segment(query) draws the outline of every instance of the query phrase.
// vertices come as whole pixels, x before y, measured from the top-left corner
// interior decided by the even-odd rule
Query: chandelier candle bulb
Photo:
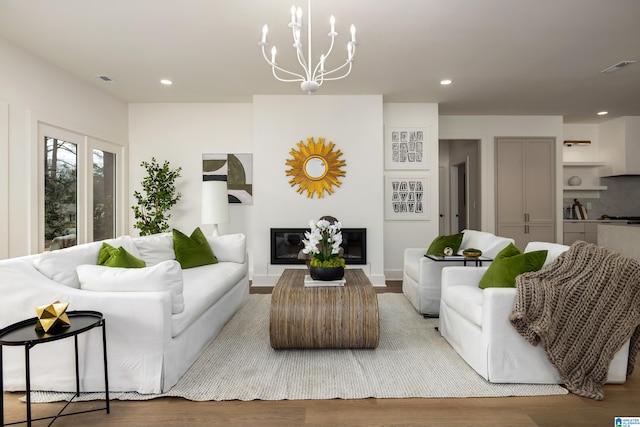
[[[262,34],[262,39],[261,43],[264,44],[266,43],[266,37],[268,33],[268,26],[266,23],[263,27]]]
[[[335,18],[332,14],[330,17],[331,32],[330,30],[329,36],[336,35],[338,34],[336,33],[335,32]]]
[[[350,30],[352,38],[352,43],[356,43],[356,29],[355,25],[352,24],[350,28]]]

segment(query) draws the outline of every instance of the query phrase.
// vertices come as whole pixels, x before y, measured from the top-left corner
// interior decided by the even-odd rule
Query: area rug
[[[417,313],[402,294],[379,294],[380,332],[379,348],[372,350],[272,350],[269,339],[270,295],[251,295],[248,302],[230,321],[176,385],[164,394],[146,395],[135,393],[110,393],[111,399],[130,400],[146,400],[165,396],[180,397],[194,401],[251,400],[346,399],[375,398],[445,398],[556,395],[567,394],[567,390],[559,385],[489,384],[466,364],[434,328],[438,325],[438,319],[425,319]],[[32,400],[36,402],[65,400],[72,395],[65,393],[34,392]],[[80,400],[104,399],[104,393],[89,393],[81,396]]]

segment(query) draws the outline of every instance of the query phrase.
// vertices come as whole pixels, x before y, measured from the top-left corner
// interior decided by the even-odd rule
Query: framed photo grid
[[[390,220],[428,220],[429,218],[428,176],[385,176],[385,219]]]
[[[388,170],[396,169],[401,170],[417,169],[422,170],[428,170],[428,164],[426,156],[428,152],[428,128],[424,127],[387,127],[385,134],[385,168]]]

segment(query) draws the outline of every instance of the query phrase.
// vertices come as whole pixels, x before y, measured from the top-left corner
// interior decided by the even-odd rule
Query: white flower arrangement
[[[339,256],[340,245],[342,244],[341,224],[338,220],[332,224],[326,220],[322,219],[315,222],[311,219],[309,223],[310,231],[305,232],[304,246],[303,253],[312,255],[311,265],[318,267],[345,267],[345,260]]]

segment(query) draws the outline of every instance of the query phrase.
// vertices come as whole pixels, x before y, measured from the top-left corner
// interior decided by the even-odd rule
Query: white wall
[[[556,238],[557,242],[562,242],[562,190],[563,122],[562,116],[440,116],[439,121],[440,139],[480,139],[480,169],[482,186],[481,227],[483,231],[495,232],[496,228],[495,184],[495,153],[494,142],[496,137],[513,136],[543,136],[556,138],[556,203],[557,211]]]
[[[402,280],[403,256],[405,248],[421,247],[426,249],[431,242],[439,233],[438,208],[439,181],[438,166],[438,104],[419,104],[389,103],[384,105],[384,126],[389,127],[428,127],[427,146],[428,171],[384,171],[381,167],[379,173],[388,176],[399,176],[417,174],[423,174],[429,177],[428,195],[430,202],[429,220],[421,221],[399,221],[385,220],[384,227],[384,256],[385,272],[387,279],[396,280]]]
[[[124,102],[117,100],[88,84],[0,39],[0,130],[0,187],[0,258],[19,256],[38,252],[38,237],[42,230],[42,225],[38,223],[38,213],[37,204],[39,187],[38,176],[38,153],[42,145],[37,136],[38,123],[46,123],[122,146],[127,146],[127,107]]]
[[[147,171],[139,165],[143,161],[150,161],[153,156],[161,164],[168,160],[172,169],[182,167],[181,177],[176,182],[177,189],[182,195],[181,200],[171,210],[170,226],[178,229],[189,235],[195,227],[200,226],[206,234],[211,234],[213,225],[201,225],[201,205],[202,153],[253,153],[252,114],[251,103],[219,104],[200,103],[154,104],[129,104],[129,139],[131,143],[129,151],[129,207],[137,203],[132,194],[136,190],[141,190],[141,182]],[[220,224],[219,229],[222,234],[242,232],[251,237],[249,226],[254,206],[230,204],[230,223]],[[138,230],[133,228],[135,221],[132,210],[129,208],[129,234],[138,235]]]
[[[605,161],[599,157],[599,124],[564,124],[563,129],[564,135],[562,140],[588,140],[592,142],[587,145],[579,145],[565,146],[563,143],[563,152],[562,159],[564,162],[597,161]]]
[[[367,227],[367,252],[368,264],[364,269],[374,284],[384,284],[383,185],[383,109],[381,96],[343,96],[302,95],[298,96],[254,96],[253,109],[255,175],[254,196],[256,211],[253,220],[253,248],[254,266],[253,279],[255,284],[274,284],[284,266],[271,266],[269,249],[270,227],[307,227],[309,220],[318,218],[324,215],[331,215],[339,219],[345,227]],[[322,136],[327,142],[332,141],[343,154],[341,158],[346,161],[346,176],[341,179],[342,184],[334,193],[323,198],[309,198],[300,194],[290,184],[285,172],[289,168],[285,163],[298,142],[302,141],[306,144],[309,137],[316,139]]]

